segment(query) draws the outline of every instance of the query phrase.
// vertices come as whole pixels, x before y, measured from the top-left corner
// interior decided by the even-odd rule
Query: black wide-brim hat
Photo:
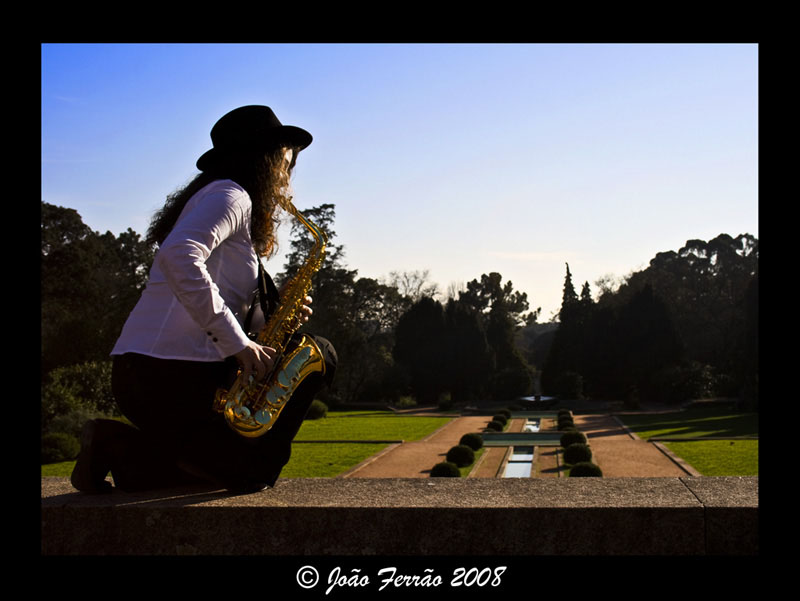
[[[213,148],[202,155],[197,162],[197,168],[201,171],[209,170],[220,156],[233,153],[269,151],[284,146],[293,148],[299,151],[310,145],[313,139],[310,133],[298,127],[282,124],[269,106],[251,105],[234,109],[219,119],[210,132]]]

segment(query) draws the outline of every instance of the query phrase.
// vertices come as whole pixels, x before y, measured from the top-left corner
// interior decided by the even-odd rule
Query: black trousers
[[[112,376],[113,393],[120,410],[136,427],[117,422],[112,452],[111,473],[117,487],[130,491],[150,490],[189,484],[207,483],[238,491],[258,490],[274,484],[291,455],[291,445],[316,394],[333,379],[337,360],[335,349],[325,338],[315,337],[326,361],[325,377],[318,373],[308,376],[298,387],[270,431],[258,438],[246,438],[230,429],[222,414],[212,410],[213,400],[218,388],[229,385],[235,370],[235,362],[204,362],[165,360],[132,353],[114,357]]]

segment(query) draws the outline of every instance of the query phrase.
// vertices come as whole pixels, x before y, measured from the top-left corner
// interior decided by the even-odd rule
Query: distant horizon
[[[118,235],[129,228],[144,236],[150,217],[169,193],[196,174],[195,160],[210,147],[209,129],[227,110],[246,104],[268,104],[283,122],[310,130],[315,140],[300,156],[292,182],[299,210],[330,203],[336,206],[335,243],[345,246],[344,262],[361,276],[384,280],[392,272],[428,271],[441,292],[495,271],[528,296],[531,311],[541,306],[540,322],[547,322],[559,309],[567,262],[577,289],[588,281],[596,298],[596,281],[606,275],[619,279],[645,268],[658,252],[677,251],[689,240],[758,233],[758,44],[42,44],[42,201],[76,210],[91,230]],[[272,272],[283,268],[282,252],[270,262]]]

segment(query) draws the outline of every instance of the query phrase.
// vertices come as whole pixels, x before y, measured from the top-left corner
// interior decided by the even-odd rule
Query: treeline
[[[587,282],[577,294],[568,266],[558,323],[538,323],[540,309],[530,310],[528,298],[498,273],[483,274],[458,290],[449,290],[446,300],[424,272],[391,273],[386,280],[361,277],[346,265],[343,246],[336,244],[334,205],[324,204],[304,213],[327,233],[329,241],[325,262],[312,281],[313,315],[305,329],[331,339],[340,357],[337,378],[323,398],[330,406],[359,403],[393,403],[410,396],[422,403],[466,403],[488,399],[506,400],[533,394],[626,400],[634,406],[638,399],[677,401],[714,395],[737,396],[757,402],[758,372],[758,242],[751,236],[720,236],[709,242],[693,240],[677,252],[659,253],[645,270],[632,274],[618,287],[602,281],[595,301]],[[109,383],[109,352],[144,287],[155,250],[131,230],[116,236],[92,231],[74,210],[42,203],[42,416],[45,429],[51,420],[93,411],[114,412]],[[289,255],[281,273],[272,274],[279,285],[298,270],[313,242],[304,227],[296,223],[291,231]]]
[[[593,301],[587,282],[577,294],[567,265],[559,325],[544,363],[542,384],[547,391],[562,396],[625,400],[632,407],[643,399],[672,403],[693,399],[720,396],[737,398],[754,408],[758,401],[758,241],[748,233],[733,237],[723,233],[711,241],[689,240],[681,250],[658,253],[645,270],[631,274],[616,291],[604,282],[598,301]]]

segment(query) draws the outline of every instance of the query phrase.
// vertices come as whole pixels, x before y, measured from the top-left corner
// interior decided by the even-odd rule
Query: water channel
[[[534,446],[514,446],[511,455],[508,460],[503,475],[504,478],[528,478],[531,476],[534,453]],[[540,422],[540,418],[528,418],[523,428],[522,432],[539,432]]]

